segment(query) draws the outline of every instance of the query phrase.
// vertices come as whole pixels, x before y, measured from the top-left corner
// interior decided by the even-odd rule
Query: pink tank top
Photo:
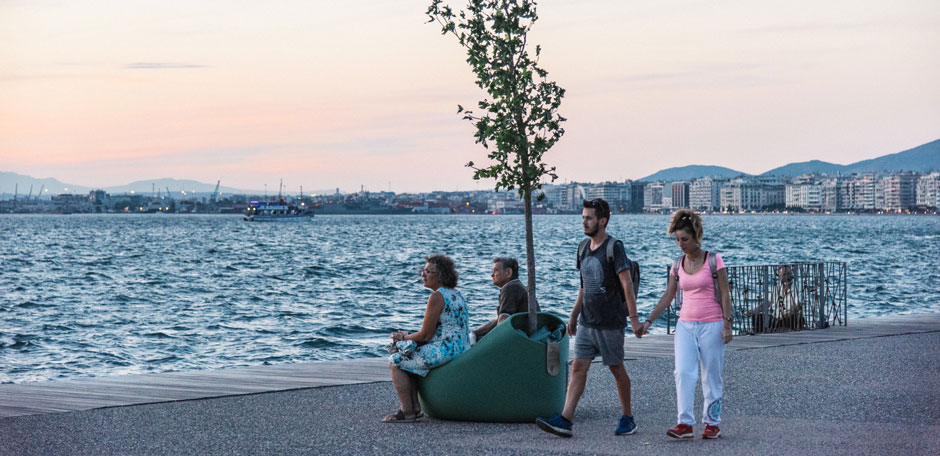
[[[709,322],[722,321],[723,317],[720,303],[716,301],[714,284],[707,256],[703,265],[695,274],[688,274],[680,264],[679,270],[679,285],[683,293],[682,305],[679,320],[694,322]],[[715,253],[716,265],[717,270],[725,269],[725,265],[720,255]],[[671,274],[675,275],[674,266],[671,270]],[[713,255],[710,251],[707,255]]]

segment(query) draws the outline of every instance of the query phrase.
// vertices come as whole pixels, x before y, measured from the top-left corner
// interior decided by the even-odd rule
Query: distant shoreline
[[[889,216],[935,216],[940,215],[938,212],[910,212],[906,213],[886,212],[841,212],[829,213],[807,212],[748,212],[744,213],[718,212],[699,212],[703,215],[710,216],[748,216],[752,215],[769,216]],[[25,212],[21,213],[0,213],[0,216],[22,216],[26,215],[59,216],[143,216],[151,215],[168,216],[207,216],[240,217],[244,215],[240,213],[216,213],[130,212],[76,213],[67,214],[51,212],[40,212],[30,213]],[[449,214],[429,213],[411,213],[391,212],[387,213],[373,212],[351,213],[315,213],[315,217],[334,216],[430,216],[438,217],[457,216],[497,216],[501,217],[522,216],[525,214],[487,213],[453,213]],[[612,213],[613,216],[658,216],[671,215],[671,212],[651,213],[623,212],[625,213]],[[565,213],[552,213],[532,214],[537,217],[546,216],[564,216],[581,215],[573,212]]]

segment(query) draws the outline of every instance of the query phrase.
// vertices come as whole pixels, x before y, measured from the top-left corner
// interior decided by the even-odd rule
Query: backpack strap
[[[614,246],[618,240],[612,236],[608,235],[608,242],[606,251],[606,255],[608,264],[613,265],[614,263]]]
[[[708,263],[710,268],[713,282],[716,301],[721,306],[721,296],[719,288],[718,276],[717,267],[717,260],[715,254],[710,254],[710,252],[706,251],[706,255],[708,258]]]
[[[679,276],[679,268],[683,267],[682,266],[682,263],[685,257],[685,255],[683,254],[675,260],[672,273],[674,278],[676,279],[677,284],[678,286]]]
[[[681,268],[685,255],[683,254],[675,260],[672,273],[676,281],[676,300],[675,304],[677,309],[681,309],[682,303],[682,290],[679,284],[679,268]]]
[[[610,272],[612,272],[614,277],[617,277],[614,256],[615,243],[622,242],[612,236],[608,235],[606,254],[607,261]],[[626,302],[626,296],[618,277],[617,284],[618,282],[617,291],[623,302]],[[628,259],[628,267],[631,273],[631,281],[637,280],[637,278],[633,276],[632,262]],[[630,285],[634,286],[635,282]]]
[[[579,245],[578,249],[577,264],[577,268],[580,269],[581,262],[584,257],[585,253],[587,252],[589,243],[591,239],[587,238],[582,241]]]

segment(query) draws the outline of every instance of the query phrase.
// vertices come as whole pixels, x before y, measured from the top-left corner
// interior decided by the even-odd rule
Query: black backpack
[[[638,299],[638,295],[640,279],[640,270],[638,262],[630,260],[628,256],[626,259],[630,271],[635,299]],[[608,236],[608,240],[606,252],[607,263],[609,268],[614,269],[614,247],[617,242],[623,243],[612,236]],[[578,263],[579,269],[582,260],[588,251],[591,239],[587,238],[580,243],[578,249]],[[618,285],[617,290],[624,302],[626,301],[622,287]]]

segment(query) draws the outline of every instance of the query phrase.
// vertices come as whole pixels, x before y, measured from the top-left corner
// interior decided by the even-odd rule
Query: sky
[[[424,16],[430,0],[269,1],[120,1],[0,0],[0,169],[85,186],[110,186],[170,176],[246,189],[274,188],[282,178],[287,188],[412,192],[491,189],[494,181],[474,181],[466,162],[486,163],[486,151],[473,140],[474,126],[456,114],[456,105],[474,106],[482,96],[460,45]],[[743,0],[543,0],[528,43],[542,45],[541,65],[566,92],[560,111],[567,119],[564,138],[544,156],[562,181],[593,182],[641,178],[665,168],[695,164],[717,165],[756,174],[789,163],[815,159],[844,164],[897,152],[940,138],[940,7],[936,0],[793,0],[782,2]]]

